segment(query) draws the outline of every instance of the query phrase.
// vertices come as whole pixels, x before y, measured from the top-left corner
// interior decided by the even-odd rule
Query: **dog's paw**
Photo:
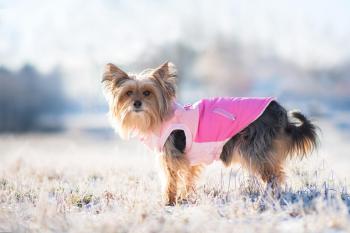
[[[165,201],[165,206],[175,206],[176,204],[176,202],[171,202],[167,201],[166,203]]]

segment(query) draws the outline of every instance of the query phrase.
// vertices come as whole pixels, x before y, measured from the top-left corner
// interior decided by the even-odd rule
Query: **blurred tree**
[[[0,131],[15,131],[42,130],[44,126],[41,124],[40,119],[43,115],[61,113],[63,112],[63,106],[65,102],[61,74],[59,68],[47,75],[42,75],[31,65],[27,64],[18,72],[12,72],[4,68],[0,68]]]

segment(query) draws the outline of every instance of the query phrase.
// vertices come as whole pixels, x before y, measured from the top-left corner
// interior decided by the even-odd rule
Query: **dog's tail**
[[[301,113],[297,111],[290,111],[289,114],[288,124],[286,130],[287,135],[289,135],[291,142],[289,148],[289,155],[293,156],[294,155],[298,155],[302,158],[316,149],[318,144],[317,126],[316,126],[308,119]]]

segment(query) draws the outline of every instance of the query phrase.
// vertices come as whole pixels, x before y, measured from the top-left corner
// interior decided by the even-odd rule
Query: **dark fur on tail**
[[[302,113],[295,111],[290,111],[289,114],[289,121],[286,130],[287,135],[289,135],[291,139],[291,143],[289,155],[297,155],[304,156],[316,149],[318,140],[316,130],[316,126],[307,119]],[[295,119],[300,122],[295,122]]]

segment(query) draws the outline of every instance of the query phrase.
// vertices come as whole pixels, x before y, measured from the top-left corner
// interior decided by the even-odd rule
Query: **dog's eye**
[[[149,91],[144,91],[143,94],[144,96],[148,96],[152,93]]]
[[[127,91],[126,94],[128,96],[130,96],[134,93],[131,91]]]

